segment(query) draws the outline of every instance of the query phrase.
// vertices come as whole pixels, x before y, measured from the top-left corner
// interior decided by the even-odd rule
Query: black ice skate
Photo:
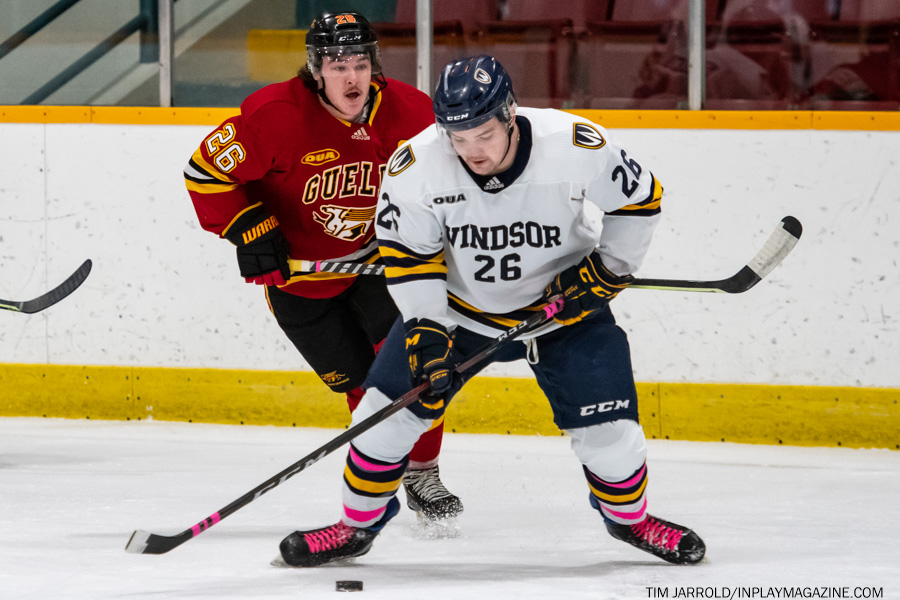
[[[654,517],[648,514],[645,520],[640,523],[632,525],[625,525],[614,523],[605,519],[607,530],[612,536],[671,563],[678,564],[695,564],[701,561],[705,554],[705,545],[701,538],[691,530],[682,526]]]
[[[428,520],[436,521],[455,517],[463,512],[463,506],[461,500],[445,488],[439,477],[439,468],[436,466],[429,469],[419,470],[407,469],[403,477],[403,484],[406,492],[408,507]]]
[[[331,562],[362,556],[370,550],[374,540],[386,523],[399,512],[399,502],[395,496],[390,500],[382,517],[375,525],[365,528],[359,528],[347,525],[341,521],[331,526],[309,531],[296,531],[286,537],[280,544],[280,553],[281,563],[277,557],[272,564],[280,566],[282,561],[286,565],[296,567],[314,567]]]

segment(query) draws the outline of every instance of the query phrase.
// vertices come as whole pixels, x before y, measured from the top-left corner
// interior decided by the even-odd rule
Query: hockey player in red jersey
[[[307,34],[307,63],[292,80],[268,86],[249,96],[241,105],[240,114],[225,121],[202,142],[185,169],[186,184],[202,227],[235,244],[240,272],[246,282],[264,285],[269,306],[282,330],[327,386],[335,392],[345,393],[352,413],[363,394],[360,387],[379,347],[399,314],[381,277],[328,273],[292,274],[287,259],[375,262],[379,257],[373,222],[380,184],[387,160],[398,146],[434,122],[430,99],[423,92],[382,75],[376,34],[364,16],[356,12],[322,13],[313,21]],[[443,431],[442,421],[421,437],[412,453],[404,483],[410,507],[431,520],[461,513],[462,503],[441,484],[437,466]]]

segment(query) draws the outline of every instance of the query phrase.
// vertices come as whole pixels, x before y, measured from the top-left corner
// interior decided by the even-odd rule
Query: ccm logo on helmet
[[[469,112],[458,115],[451,115],[446,117],[447,122],[448,121],[457,121],[462,120],[468,117],[469,113],[467,113]]]
[[[599,413],[603,413],[621,409],[627,409],[631,400],[615,400],[587,406],[581,406],[580,413],[581,416],[588,416]]]

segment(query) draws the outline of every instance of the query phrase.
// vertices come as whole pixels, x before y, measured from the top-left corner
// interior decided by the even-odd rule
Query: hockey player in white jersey
[[[661,187],[650,171],[597,124],[560,111],[518,108],[509,75],[493,57],[479,56],[450,63],[442,71],[433,100],[436,123],[399,148],[392,156],[381,188],[376,224],[389,290],[403,316],[389,335],[366,379],[364,398],[352,417],[355,425],[423,381],[430,380],[429,394],[351,441],[343,479],[343,515],[337,524],[317,530],[293,532],[280,544],[282,559],[291,566],[314,566],[367,553],[381,529],[400,509],[396,496],[412,444],[441,417],[456,391],[486,363],[459,376],[452,367],[560,295],[566,304],[551,323],[503,347],[488,362],[527,359],[552,408],[556,425],[568,434],[587,481],[590,501],[612,536],[675,564],[695,564],[706,554],[703,541],[692,530],[648,514],[645,437],[638,421],[637,400],[626,334],[616,324],[608,302],[628,286],[645,255],[660,214]],[[603,212],[599,234],[584,210],[591,203]]]

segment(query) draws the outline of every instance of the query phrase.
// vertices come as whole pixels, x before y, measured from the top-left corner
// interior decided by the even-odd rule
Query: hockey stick
[[[786,215],[755,257],[734,275],[725,279],[705,281],[692,280],[636,278],[629,288],[677,291],[728,293],[734,294],[746,292],[771,272],[787,255],[798,241],[802,232],[802,226],[795,217]],[[289,266],[294,273],[308,273],[325,272],[364,275],[378,275],[383,273],[385,265],[347,262],[313,261],[290,259]]]
[[[802,232],[802,225],[794,216],[785,216],[756,256],[734,275],[723,280],[709,281],[651,279],[636,279],[630,288],[665,290],[722,293],[738,294],[748,291],[780,264],[798,242]]]
[[[78,288],[85,280],[91,271],[92,261],[88,259],[71,275],[57,287],[34,299],[23,301],[0,300],[0,309],[30,314],[41,311],[55,304],[68,296]]]
[[[140,530],[134,531],[126,545],[126,551],[138,554],[161,554],[166,553],[195,537],[264,494],[315,463],[379,423],[416,401],[420,394],[428,389],[427,382],[416,387],[324,445],[309,454],[218,511],[190,528],[174,536],[159,535]],[[561,310],[563,302],[560,298],[514,326],[493,340],[490,344],[455,367],[457,374],[469,370],[495,353],[507,343],[523,333],[543,324]]]

